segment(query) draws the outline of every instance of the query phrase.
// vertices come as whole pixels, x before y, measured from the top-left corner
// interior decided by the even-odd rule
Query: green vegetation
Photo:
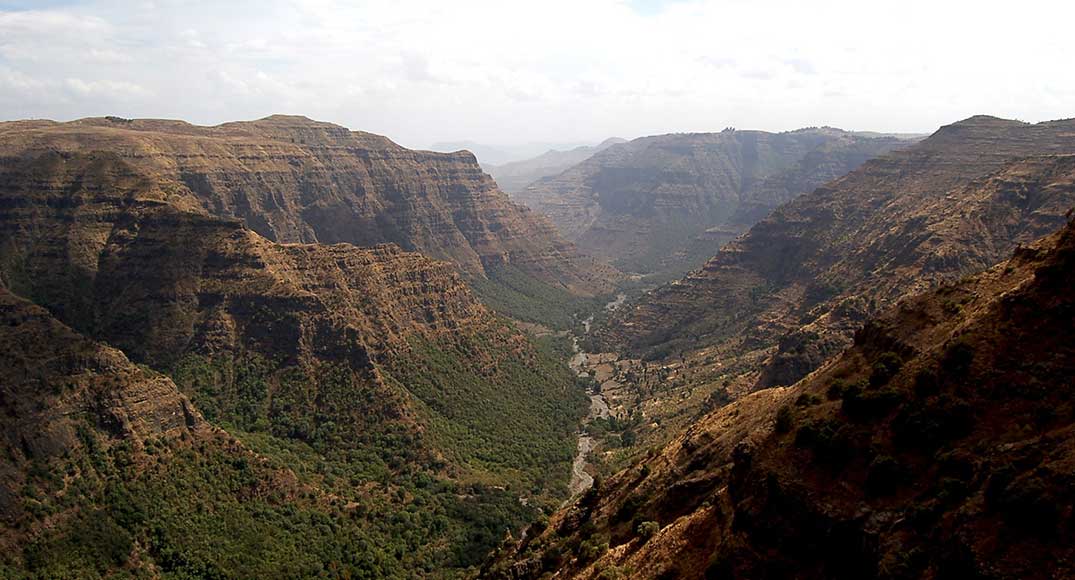
[[[557,350],[566,347],[551,340],[538,350],[522,342],[472,336],[434,342],[414,340],[408,353],[360,368],[326,361],[302,368],[253,353],[214,357],[187,353],[168,372],[211,422],[223,428],[243,446],[222,435],[204,440],[149,440],[142,448],[130,441],[109,446],[88,424],[79,433],[86,452],[71,453],[65,463],[35,465],[24,493],[28,525],[63,512],[67,515],[19,553],[0,558],[0,576],[17,578],[138,577],[154,567],[166,578],[281,577],[358,578],[456,576],[476,565],[501,542],[507,530],[517,530],[563,500],[575,443],[575,430],[588,402]]]
[[[646,520],[639,523],[636,528],[636,533],[639,537],[647,540],[660,531],[660,526],[658,522],[654,521],[650,521]]]
[[[561,330],[571,328],[576,315],[594,311],[607,302],[607,297],[581,298],[572,294],[565,289],[552,286],[510,265],[505,265],[495,269],[490,269],[488,279],[477,278],[470,281],[471,286],[484,304],[505,315],[518,320],[537,323]]]
[[[444,567],[474,566],[488,549],[502,538],[506,526],[519,526],[533,515],[513,495],[502,490],[437,480],[421,472],[401,473],[388,482],[358,489],[343,481],[333,488],[328,477],[339,466],[296,463],[296,472],[308,471],[302,482],[291,481],[276,461],[264,462],[220,438],[194,441],[150,440],[140,452],[128,441],[106,448],[90,436],[86,452],[57,462],[47,474],[68,474],[70,481],[64,494],[43,474],[27,484],[37,499],[29,500],[50,513],[68,512],[71,516],[22,549],[22,566],[11,560],[21,554],[6,554],[0,568],[10,578],[42,578],[148,577],[145,566],[152,564],[166,579],[283,577],[290,578],[389,578],[444,574]],[[334,492],[328,496],[305,483],[318,483]],[[317,456],[307,450],[307,461]]]
[[[541,494],[543,490],[556,489],[567,481],[575,447],[575,433],[580,419],[585,413],[588,400],[569,369],[549,353],[538,351],[531,361],[523,362],[528,353],[509,354],[484,364],[475,364],[475,353],[466,351],[466,345],[438,345],[414,339],[410,356],[398,358],[385,368],[389,382],[404,388],[417,399],[428,418],[432,443],[448,455],[452,463],[495,478],[497,484],[521,483],[527,493]],[[496,352],[496,346],[480,337],[476,337],[478,353]]]
[[[900,356],[893,352],[886,352],[881,354],[873,365],[869,381],[870,387],[878,387],[887,384],[891,378],[897,374],[902,366],[903,362]]]
[[[828,465],[833,468],[840,468],[851,458],[854,447],[850,428],[837,418],[827,420],[814,420],[806,423],[797,429],[795,442],[796,446],[812,450],[816,459],[820,462]]]

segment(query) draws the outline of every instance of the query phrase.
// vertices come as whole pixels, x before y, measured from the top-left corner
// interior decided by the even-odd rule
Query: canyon
[[[868,320],[845,352],[794,386],[762,389],[707,414],[647,458],[609,478],[568,507],[534,525],[523,539],[505,548],[482,569],[485,578],[954,578],[1054,578],[1071,576],[1071,474],[1075,411],[1071,391],[1075,352],[1066,337],[1075,322],[1071,288],[1075,280],[1075,224],[1068,222],[1060,232],[1018,249],[1010,259],[985,271],[905,300]]]
[[[111,132],[39,134],[34,122],[13,130],[0,161],[0,287],[43,308],[67,329],[42,338],[45,348],[107,343],[107,364],[86,359],[80,346],[59,370],[87,379],[89,386],[72,395],[72,416],[61,420],[38,410],[63,379],[19,375],[6,399],[17,422],[8,439],[13,458],[4,485],[5,544],[28,547],[10,555],[46,576],[108,565],[111,557],[152,572],[234,575],[245,566],[271,575],[287,568],[300,577],[330,562],[356,573],[398,575],[433,566],[467,567],[497,541],[503,526],[518,527],[541,507],[560,503],[570,474],[576,427],[588,401],[569,370],[478,299],[457,262],[441,261],[388,244],[274,242],[245,224],[259,214],[214,210],[171,172],[145,169],[164,160],[124,148],[131,136],[122,133],[111,149],[98,148]],[[281,565],[299,538],[288,534],[265,542],[263,526],[249,523],[263,509],[290,530],[301,530],[309,517],[333,521],[341,536],[320,535],[306,556]],[[193,544],[152,531],[164,521],[146,516],[131,522],[121,514],[132,505],[145,511],[170,492],[182,496],[169,504],[168,535],[201,518]],[[91,538],[123,527],[123,544],[91,543],[86,551],[73,549],[97,522],[106,527]],[[408,506],[416,497],[430,505],[421,534],[406,533]],[[223,540],[224,522],[242,520],[244,548]],[[73,468],[86,487],[73,496],[59,483]],[[261,501],[243,505],[242,496],[276,488],[276,480],[293,482]],[[135,407],[105,412],[85,405],[104,405],[117,396]],[[186,425],[216,433],[205,441],[183,430]],[[192,485],[200,478],[211,483],[203,491],[169,486]],[[191,156],[203,162],[207,143],[198,141]],[[257,182],[274,177],[248,171],[243,178]],[[347,545],[353,560],[331,554]],[[9,340],[32,337],[19,326]],[[233,560],[235,549],[257,562]],[[274,227],[291,222],[280,213]]]
[[[975,117],[944,127],[923,142],[868,161],[860,168],[786,204],[726,246],[698,270],[642,296],[593,330],[606,349],[655,360],[689,359],[698,362],[698,373],[728,383],[735,395],[768,386],[793,384],[846,346],[864,320],[900,299],[990,266],[1018,247],[1059,228],[1075,201],[1071,157],[1075,150],[1071,121],[1031,124],[988,117]]]
[[[171,577],[286,576],[556,578],[784,577],[817,578],[1042,578],[1068,575],[1073,354],[1064,337],[1073,324],[1070,288],[1075,235],[1075,125],[1071,120],[1032,124],[981,116],[954,123],[921,140],[817,128],[778,134],[748,131],[661,136],[613,144],[519,194],[553,218],[514,204],[470,154],[409,151],[382,137],[300,117],[277,116],[205,128],[176,121],[95,118],[71,122],[23,121],[0,124],[0,408],[5,414],[0,471],[1,574],[18,578],[130,574]],[[680,279],[674,271],[709,253],[709,260]]]

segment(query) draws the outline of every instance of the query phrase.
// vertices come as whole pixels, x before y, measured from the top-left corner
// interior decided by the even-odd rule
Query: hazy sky
[[[713,131],[729,126],[775,130],[826,124],[850,129],[923,132],[979,112],[1032,121],[1075,116],[1075,51],[1070,44],[1075,2],[915,1],[542,0],[358,1],[326,0],[272,1],[88,0],[0,1],[0,118],[73,118],[96,115],[181,118],[204,125],[280,112],[304,115],[386,135],[407,146],[466,139],[490,143],[538,141],[597,141],[612,135],[627,137],[677,131]]]

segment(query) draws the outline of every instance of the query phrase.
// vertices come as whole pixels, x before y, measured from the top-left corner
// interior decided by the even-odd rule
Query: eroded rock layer
[[[1068,121],[1030,124],[987,117],[976,117],[945,127],[921,143],[868,162],[850,174],[780,207],[708,261],[704,267],[618,311],[608,326],[596,330],[608,343],[657,358],[701,349],[755,387],[793,383],[848,345],[852,335],[865,319],[896,300],[997,263],[1020,244],[1028,243],[1058,227],[1075,201],[1075,123]]]
[[[289,559],[296,535],[276,536],[249,520],[261,508],[229,507],[227,513],[246,522],[237,534],[254,543],[271,535],[271,542],[240,549],[217,543],[184,556],[237,573],[236,553],[250,554],[262,571],[278,571],[290,559],[304,567],[290,575],[301,577],[333,562],[358,574],[400,573],[429,565],[467,566],[477,555],[460,547],[494,543],[481,526],[514,526],[538,505],[558,501],[568,477],[577,422],[586,402],[570,373],[478,301],[453,265],[387,244],[363,248],[347,244],[281,244],[267,239],[237,220],[213,216],[185,186],[147,171],[117,152],[29,151],[0,159],[0,281],[8,290],[45,308],[61,322],[93,340],[122,350],[142,370],[107,379],[115,391],[93,392],[99,405],[131,389],[160,388],[137,396],[134,406],[164,406],[173,421],[188,396],[206,419],[272,459],[274,469],[247,471],[250,458],[215,439],[210,453],[160,465],[164,471],[183,470],[186,485],[204,476],[197,469],[212,469],[225,500],[248,492],[229,477],[249,482],[257,494],[282,471],[298,466],[311,490],[311,512],[276,513],[278,502],[267,508],[293,531],[301,528],[292,518],[341,518],[342,536],[316,541],[319,552]],[[378,545],[404,534],[384,526],[409,525],[395,517],[416,494],[433,507],[421,517],[442,517],[408,539],[407,556],[393,554],[388,565]],[[170,524],[182,528],[183,509],[214,503],[215,488],[170,490],[165,476],[136,489],[139,500],[170,493],[180,495],[165,504]],[[56,509],[55,473],[42,464],[40,510]],[[28,552],[12,555],[29,569],[44,570],[48,563]],[[220,519],[210,521],[197,542],[219,542]],[[16,410],[41,404],[14,392],[7,400]],[[111,477],[105,458],[88,486]],[[50,434],[48,413],[25,416]],[[99,501],[92,493],[70,505],[87,509]],[[34,388],[56,389],[63,380],[45,377]],[[73,461],[91,460],[89,448],[81,448]],[[339,510],[342,505],[364,506],[359,515]],[[148,535],[145,525],[158,520],[147,516],[134,527]],[[343,563],[336,555],[354,548],[355,558]],[[163,547],[152,535],[131,540]],[[99,535],[91,535],[87,549],[100,549]],[[57,335],[55,349],[67,349],[69,341]],[[55,554],[71,551],[55,537]],[[143,485],[131,474],[122,484]],[[133,429],[150,420],[130,420]],[[172,558],[158,549],[153,558]],[[174,428],[163,425],[164,440]]]
[[[518,270],[540,282],[581,296],[607,292],[616,273],[582,256],[540,216],[511,202],[468,152],[444,153],[407,150],[382,137],[300,117],[274,116],[262,120],[203,127],[175,121],[104,118],[62,123],[27,121],[0,124],[0,155],[11,157],[53,151],[68,153],[101,151],[115,154],[143,175],[150,176],[213,216],[240,219],[251,229],[273,241],[288,243],[349,243],[366,246],[388,243],[438,259],[452,261],[467,277],[488,278],[506,267]]]

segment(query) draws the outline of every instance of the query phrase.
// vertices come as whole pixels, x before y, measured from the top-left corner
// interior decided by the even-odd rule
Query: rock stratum
[[[710,413],[661,450],[600,484],[584,497],[531,528],[521,541],[507,546],[483,570],[484,578],[535,578],[937,578],[1042,579],[1072,577],[1075,449],[1075,351],[1068,337],[1075,326],[1075,224],[1069,223],[1059,233],[1016,251],[1011,259],[985,272],[901,302],[870,321],[856,334],[852,348],[796,385],[758,391]]]
[[[262,215],[271,231],[307,235],[288,212],[209,210],[207,189],[198,194],[167,170],[147,171],[146,164],[205,159],[204,129],[179,124],[146,138],[155,146],[189,150],[190,154],[143,155],[145,143],[131,145],[131,129],[101,131],[90,121],[93,136],[117,139],[104,149],[87,149],[80,125],[19,123],[0,158],[0,286],[46,309],[54,321],[3,329],[12,343],[23,337],[41,363],[15,361],[3,404],[15,414],[7,439],[17,460],[4,462],[3,509],[19,524],[6,537],[17,549],[0,562],[6,575],[103,575],[119,569],[225,576],[275,574],[310,576],[331,566],[357,577],[405,576],[430,567],[465,567],[538,506],[558,502],[569,476],[575,428],[587,402],[570,372],[480,302],[453,264],[385,244],[370,246],[274,242],[245,224]],[[234,174],[253,184],[274,182],[280,174],[246,169]],[[250,158],[226,156],[237,168],[265,162],[265,151],[251,145]],[[263,189],[232,183],[238,199],[252,200]],[[193,433],[205,424],[219,434],[204,441]],[[338,534],[314,532],[310,521],[337,528]],[[188,543],[174,536],[187,527],[199,528]],[[193,142],[171,138],[185,129],[194,133]],[[42,309],[17,305],[39,319],[46,317]],[[416,501],[430,508],[401,516]],[[288,508],[287,494],[301,495],[304,500]],[[280,478],[294,483],[268,494]],[[159,455],[141,449],[148,437]],[[327,137],[298,132],[295,140]],[[53,334],[35,338],[42,324]],[[128,509],[142,515],[130,522]]]
[[[560,292],[567,296],[590,296],[610,292],[618,274],[606,266],[579,254],[573,245],[563,240],[545,218],[511,202],[468,152],[442,153],[408,150],[383,137],[301,117],[277,116],[204,128],[178,121],[96,118],[64,123],[25,121],[0,124],[0,155],[11,158],[48,152],[75,153],[102,151],[114,154],[142,174],[166,184],[192,208],[198,207],[211,216],[238,219],[267,239],[282,243],[345,243],[366,246],[388,243],[438,259],[450,261],[484,293],[495,294],[499,289],[528,295],[533,301],[542,292]]]
[[[687,353],[688,358],[700,354],[710,363],[707,373],[733,382],[739,393],[766,386],[792,384],[850,344],[851,337],[867,318],[900,299],[995,264],[1021,244],[1029,243],[1062,225],[1075,197],[1075,121],[1060,121],[1032,124],[987,117],[976,117],[944,127],[923,142],[864,163],[858,170],[783,205],[686,277],[660,288],[621,309],[594,332],[609,345],[656,359]]]
[[[865,136],[830,128],[819,128],[779,133],[727,130],[720,133],[675,134],[646,137],[610,147],[558,175],[542,179],[515,195],[516,199],[549,216],[558,229],[584,251],[606,259],[622,269],[645,273],[683,271],[697,266],[727,241],[785,202],[850,171],[871,158],[912,142],[888,136]]]

